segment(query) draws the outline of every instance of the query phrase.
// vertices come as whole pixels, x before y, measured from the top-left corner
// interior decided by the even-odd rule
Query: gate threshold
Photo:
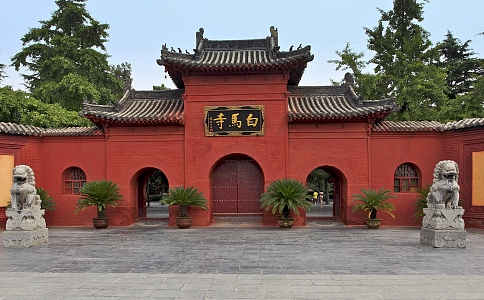
[[[254,216],[214,216],[214,220],[211,225],[211,227],[262,227],[262,215],[256,215]]]

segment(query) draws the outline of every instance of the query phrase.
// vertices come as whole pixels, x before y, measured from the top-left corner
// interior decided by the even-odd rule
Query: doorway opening
[[[307,218],[312,219],[320,219],[341,220],[342,216],[341,212],[342,208],[342,193],[344,180],[342,180],[342,175],[337,169],[326,166],[322,166],[312,170],[308,175],[306,180],[306,184],[309,190],[308,195],[308,200],[312,201],[314,204],[313,208],[307,213]]]
[[[168,193],[169,185],[167,177],[161,170],[154,168],[148,168],[143,170],[138,178],[137,192],[138,214],[138,218],[149,219],[168,219],[168,205],[161,204],[161,201],[163,194]]]

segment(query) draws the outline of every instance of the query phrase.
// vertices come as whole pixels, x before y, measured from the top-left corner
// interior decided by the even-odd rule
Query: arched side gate
[[[263,181],[263,173],[259,166],[254,160],[249,157],[241,155],[226,157],[216,165],[213,171],[212,180],[212,211],[213,215],[225,216],[262,215],[259,205],[259,199],[264,190]]]

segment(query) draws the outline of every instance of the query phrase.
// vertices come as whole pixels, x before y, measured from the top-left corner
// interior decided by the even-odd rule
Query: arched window
[[[416,168],[413,165],[405,163],[400,165],[396,170],[394,176],[394,192],[416,192],[419,187],[419,183],[418,172]]]
[[[64,194],[72,194],[79,195],[80,193],[80,189],[86,182],[86,176],[83,170],[79,168],[75,167],[68,169],[65,174],[64,181]]]

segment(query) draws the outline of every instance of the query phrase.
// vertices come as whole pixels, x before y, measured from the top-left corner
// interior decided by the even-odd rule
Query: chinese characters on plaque
[[[205,136],[237,136],[260,135],[264,135],[264,106],[222,106],[218,107],[212,106],[207,106],[204,108],[205,120]]]

